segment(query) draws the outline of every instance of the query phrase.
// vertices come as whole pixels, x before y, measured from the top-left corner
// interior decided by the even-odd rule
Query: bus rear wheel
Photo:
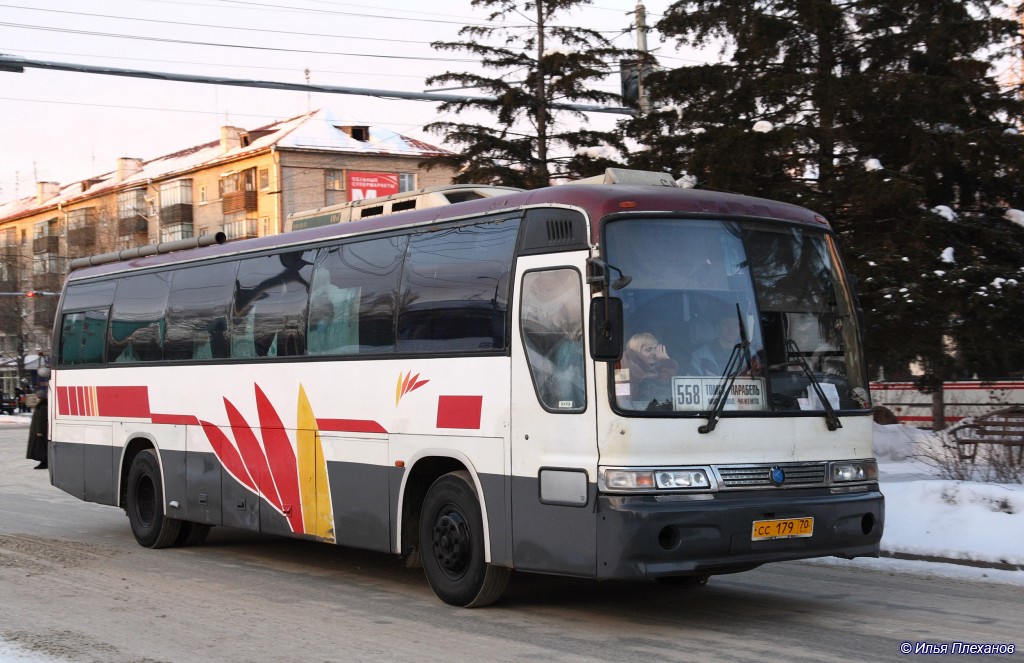
[[[181,521],[167,517],[164,513],[164,504],[161,474],[157,457],[153,450],[147,448],[136,455],[129,471],[126,498],[126,509],[133,535],[139,544],[148,548],[162,548],[174,545],[180,532]]]
[[[429,489],[423,503],[419,525],[420,556],[428,583],[437,596],[447,604],[463,607],[483,607],[498,600],[507,586],[509,569],[488,564],[484,555],[484,535],[480,504],[468,472],[461,471],[447,474],[437,479]]]

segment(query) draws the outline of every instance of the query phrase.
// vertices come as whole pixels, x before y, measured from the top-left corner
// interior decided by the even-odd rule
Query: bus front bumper
[[[640,496],[599,495],[597,503],[597,578],[631,579],[726,573],[746,570],[768,562],[830,556],[849,558],[864,556],[877,557],[884,523],[884,498],[875,484],[865,492],[833,494],[827,489],[717,493],[710,499],[687,499],[674,495]],[[754,540],[754,521],[814,518],[811,536]]]

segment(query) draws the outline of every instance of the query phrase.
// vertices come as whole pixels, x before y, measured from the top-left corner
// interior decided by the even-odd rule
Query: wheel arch
[[[411,553],[419,547],[418,525],[423,501],[431,485],[440,477],[453,472],[466,471],[471,479],[470,485],[476,494],[480,507],[484,530],[485,560],[491,561],[490,538],[490,525],[488,517],[487,499],[482,487],[478,474],[472,463],[465,455],[453,450],[425,450],[422,454],[407,463],[399,492],[399,502],[395,552],[403,555]]]
[[[159,450],[154,440],[146,436],[140,435],[135,435],[125,444],[122,453],[118,477],[118,506],[125,509],[127,496],[128,475],[135,457],[143,450],[150,449],[154,451],[157,457],[157,461],[161,468],[161,481],[164,481],[164,474]]]

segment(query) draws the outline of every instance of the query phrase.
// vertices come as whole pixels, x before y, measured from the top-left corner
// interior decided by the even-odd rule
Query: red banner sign
[[[349,200],[352,201],[391,195],[399,192],[399,181],[398,174],[394,173],[351,171],[347,171],[347,188],[349,192]]]

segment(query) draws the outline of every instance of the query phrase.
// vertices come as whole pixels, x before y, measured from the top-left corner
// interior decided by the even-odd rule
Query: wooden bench
[[[969,460],[975,462],[979,443],[1004,448],[1007,460],[1010,465],[1020,466],[1024,460],[1024,406],[1015,406],[992,412],[976,418],[971,422],[957,426],[949,430],[949,434],[957,445],[960,460]]]

